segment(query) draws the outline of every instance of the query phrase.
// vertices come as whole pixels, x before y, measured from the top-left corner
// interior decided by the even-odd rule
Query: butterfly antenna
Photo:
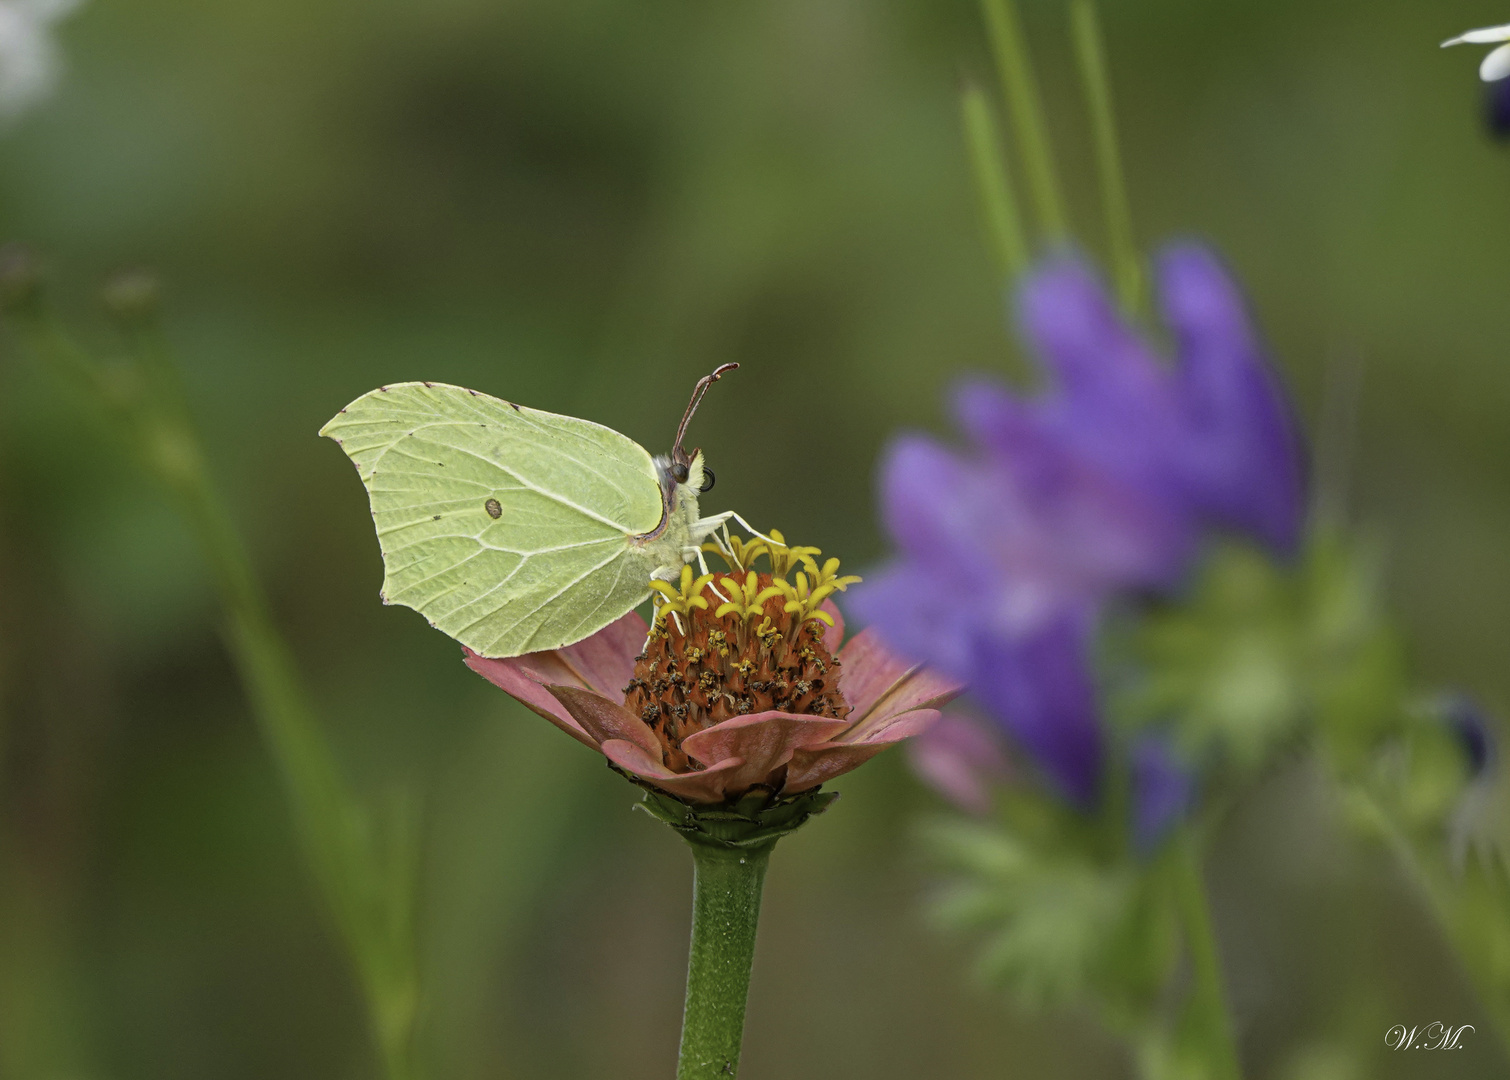
[[[687,428],[704,395],[712,384],[720,380],[724,374],[739,367],[739,363],[728,363],[720,366],[711,373],[698,381],[680,424],[673,445],[673,459],[685,465],[690,464],[691,458],[681,446]]]

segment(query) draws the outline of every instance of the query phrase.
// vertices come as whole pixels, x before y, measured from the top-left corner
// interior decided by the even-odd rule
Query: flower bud
[[[1490,84],[1486,87],[1486,118],[1491,133],[1500,140],[1510,140],[1510,77]]]

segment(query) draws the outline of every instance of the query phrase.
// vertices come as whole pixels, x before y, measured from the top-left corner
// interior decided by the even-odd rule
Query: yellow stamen
[[[778,583],[787,600],[783,608],[784,612],[794,615],[799,623],[814,620],[823,622],[830,626],[835,625],[832,616],[820,609],[821,604],[835,589],[833,580],[818,590],[812,589],[806,573],[799,571],[796,575],[794,584],[783,581]]]
[[[804,559],[821,554],[820,549],[813,547],[793,547],[786,545],[783,533],[773,528],[768,535],[773,543],[766,545],[766,552],[771,563],[773,577],[784,578]]]
[[[764,648],[769,649],[773,647],[775,642],[783,636],[781,630],[774,625],[770,617],[766,615],[755,631],[756,637]]]
[[[822,591],[825,597],[831,593],[845,591],[849,585],[861,582],[862,578],[855,575],[838,576],[840,560],[836,558],[826,560],[821,569],[814,558],[803,555],[802,560],[812,577],[815,594]]]
[[[694,578],[693,571],[690,565],[682,565],[678,586],[662,580],[653,580],[648,584],[655,594],[655,623],[661,623],[668,612],[673,615],[685,614],[690,616],[693,609],[706,610],[710,604],[702,594],[703,590],[713,579],[713,575],[709,574]]]
[[[720,618],[733,614],[743,621],[747,621],[762,613],[767,600],[782,595],[782,591],[776,584],[760,590],[757,573],[751,571],[746,574],[743,583],[733,577],[725,577],[722,581],[724,588],[730,593],[731,599],[716,610],[715,615]]]
[[[701,549],[705,552],[719,555],[729,566],[731,571],[748,571],[752,569],[756,558],[767,551],[767,545],[758,539],[747,542],[738,537],[730,536],[728,547],[716,535],[713,540],[702,545]]]

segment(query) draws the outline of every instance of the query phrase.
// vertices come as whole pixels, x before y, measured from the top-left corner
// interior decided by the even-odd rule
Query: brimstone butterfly
[[[621,433],[585,420],[531,409],[464,388],[439,383],[413,382],[381,387],[353,401],[320,430],[351,457],[368,492],[385,569],[382,600],[414,608],[438,628],[483,657],[502,658],[574,644],[603,628],[649,598],[652,578],[675,579],[685,563],[701,557],[700,544],[735,513],[699,517],[698,497],[714,483],[700,448],[689,454],[681,446],[687,425],[708,387],[736,364],[726,364],[698,382],[668,456],[655,457]]]

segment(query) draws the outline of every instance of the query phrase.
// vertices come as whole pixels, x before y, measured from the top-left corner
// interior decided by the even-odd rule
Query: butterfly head
[[[696,519],[699,513],[699,496],[713,487],[714,477],[712,470],[706,466],[703,452],[699,449],[693,452],[687,461],[679,461],[673,456],[657,456],[655,463],[661,486],[666,519],[674,515],[690,521]]]
[[[699,493],[705,493],[713,488],[715,480],[714,472],[707,466],[703,452],[699,448],[694,450],[686,462],[667,458],[664,467],[666,476],[679,487],[689,488]]]

